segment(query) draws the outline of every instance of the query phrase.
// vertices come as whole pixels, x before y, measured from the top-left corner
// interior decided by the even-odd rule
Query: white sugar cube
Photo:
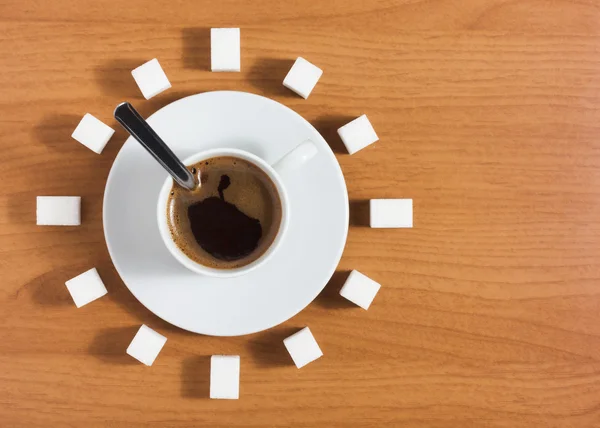
[[[310,94],[323,73],[323,71],[318,67],[301,57],[298,57],[283,81],[284,86],[306,99]]]
[[[81,120],[73,132],[71,136],[80,143],[96,153],[100,154],[114,133],[116,131],[89,113],[86,113]]]
[[[143,95],[147,100],[170,88],[171,85],[165,73],[156,58],[155,58],[137,67],[131,72],[134,79],[141,91]]]
[[[353,154],[375,142],[379,139],[374,129],[366,115],[363,115],[357,118],[337,130],[337,131],[349,154]]]
[[[340,295],[366,310],[368,309],[379,290],[381,285],[354,269],[350,274],[344,285],[340,291]]]
[[[79,308],[107,294],[107,291],[96,269],[93,268],[71,279],[65,283],[68,290],[77,308]]]
[[[80,213],[81,197],[77,196],[38,196],[36,199],[36,224],[47,226],[77,226],[81,224],[81,217]]]
[[[210,399],[239,399],[240,362],[240,356],[215,355],[211,357],[210,386]]]
[[[323,354],[309,328],[306,327],[285,339],[284,340],[284,344],[298,369],[301,368],[311,362],[321,357]]]
[[[374,199],[370,201],[370,227],[375,228],[413,228],[413,199]]]
[[[240,72],[240,28],[211,28],[211,70],[214,72]]]
[[[131,342],[127,349],[126,353],[146,365],[151,366],[168,339],[145,325],[142,325]]]

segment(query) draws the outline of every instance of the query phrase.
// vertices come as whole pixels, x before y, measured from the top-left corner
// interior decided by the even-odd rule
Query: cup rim
[[[157,205],[157,217],[159,232],[166,247],[176,260],[193,272],[219,278],[229,278],[243,275],[259,267],[269,260],[281,244],[289,223],[289,206],[287,193],[279,175],[274,168],[261,158],[247,151],[231,148],[220,148],[201,151],[184,159],[183,162],[186,166],[212,157],[227,156],[238,157],[252,163],[266,173],[277,189],[281,203],[282,214],[278,232],[270,246],[260,257],[248,264],[237,268],[227,269],[212,268],[201,264],[188,257],[175,243],[168,228],[166,212],[168,197],[173,184],[173,178],[168,176],[160,190]]]

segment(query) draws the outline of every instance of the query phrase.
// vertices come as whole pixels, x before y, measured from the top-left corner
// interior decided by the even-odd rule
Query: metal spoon
[[[124,102],[117,106],[114,112],[115,119],[165,168],[179,185],[189,190],[195,189],[198,185],[198,183],[194,176],[134,108],[129,102]]]

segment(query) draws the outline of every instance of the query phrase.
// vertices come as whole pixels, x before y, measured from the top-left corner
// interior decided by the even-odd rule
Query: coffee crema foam
[[[167,204],[167,223],[173,240],[179,249],[192,260],[205,266],[218,269],[231,269],[246,266],[261,257],[273,242],[280,228],[282,215],[282,205],[276,186],[264,171],[249,161],[231,156],[209,158],[187,167],[201,176],[201,185],[192,192],[176,184],[172,187]]]

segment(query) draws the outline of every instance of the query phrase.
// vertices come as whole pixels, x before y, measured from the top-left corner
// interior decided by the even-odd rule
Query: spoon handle
[[[114,112],[114,117],[171,175],[176,182],[181,186],[189,190],[193,190],[197,185],[196,181],[193,175],[150,126],[140,115],[129,102],[123,102],[117,106]]]

